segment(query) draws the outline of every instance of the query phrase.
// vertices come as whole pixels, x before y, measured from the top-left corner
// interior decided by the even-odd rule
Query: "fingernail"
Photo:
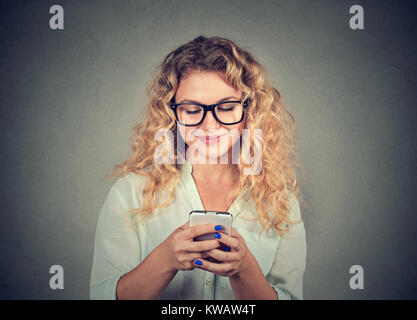
[[[232,249],[230,247],[226,246],[224,249],[224,251],[229,251]]]
[[[220,239],[221,237],[220,233],[217,233],[217,231],[214,235],[215,238]]]
[[[216,225],[215,228],[216,231],[222,230],[223,228],[223,226],[221,225]]]
[[[194,263],[197,265],[201,266],[202,264],[202,262],[200,260],[196,259]]]

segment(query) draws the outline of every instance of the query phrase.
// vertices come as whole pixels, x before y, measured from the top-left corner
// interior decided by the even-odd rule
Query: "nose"
[[[221,127],[221,124],[214,118],[213,111],[208,111],[204,120],[200,126],[202,126],[200,127],[207,130],[210,129],[215,129]]]

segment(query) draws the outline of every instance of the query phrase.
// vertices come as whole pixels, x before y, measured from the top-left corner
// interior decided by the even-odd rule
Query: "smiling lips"
[[[198,136],[198,139],[202,142],[206,143],[207,144],[217,143],[221,138],[224,134],[222,135],[204,136]]]

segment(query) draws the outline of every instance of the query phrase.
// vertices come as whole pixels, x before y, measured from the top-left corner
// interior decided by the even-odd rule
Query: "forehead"
[[[193,71],[188,74],[180,81],[178,89],[176,93],[176,101],[187,99],[198,101],[202,103],[213,103],[225,97],[234,95],[239,99],[243,91],[234,88],[227,83],[223,73],[214,71],[206,72],[208,71]]]

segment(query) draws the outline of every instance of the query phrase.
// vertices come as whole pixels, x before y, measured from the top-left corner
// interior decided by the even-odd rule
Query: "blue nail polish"
[[[221,225],[216,225],[215,228],[216,231],[222,230],[223,228],[223,226]]]
[[[202,262],[200,260],[196,259],[194,263],[197,265],[201,266],[202,264]]]
[[[221,237],[220,233],[217,233],[217,231],[214,235],[215,238],[220,239]]]
[[[224,252],[225,251],[229,252],[231,249],[231,248],[227,246],[224,248]]]

